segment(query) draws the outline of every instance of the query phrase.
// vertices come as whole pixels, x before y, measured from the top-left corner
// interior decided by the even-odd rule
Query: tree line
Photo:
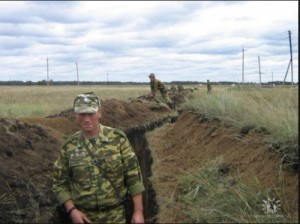
[[[82,81],[78,84],[81,85],[133,85],[149,85],[149,82],[132,82],[110,81]],[[49,83],[45,80],[37,81],[36,82],[32,81],[17,81],[12,80],[8,81],[0,81],[0,85],[7,86],[5,85],[27,86],[47,86],[48,84]],[[170,82],[164,82],[165,84],[170,85],[174,84],[175,85],[206,85],[206,82],[190,81],[172,81]],[[78,85],[77,81],[57,81],[50,80],[49,85],[57,86],[62,85]],[[230,85],[234,84],[236,85],[240,85],[243,83],[237,82],[224,81],[221,81],[217,82],[209,82],[213,85]],[[289,85],[293,84],[291,82],[275,81],[273,82],[269,82],[261,83],[261,85]],[[248,82],[243,84],[244,85],[256,85],[259,83],[252,82]],[[293,83],[297,85],[299,84],[297,83]]]

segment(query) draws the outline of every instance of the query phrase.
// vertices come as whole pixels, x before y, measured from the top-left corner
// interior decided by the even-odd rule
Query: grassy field
[[[62,111],[73,107],[73,101],[76,95],[86,92],[94,92],[102,99],[109,99],[113,98],[123,100],[131,98],[135,98],[142,95],[148,94],[150,91],[150,86],[29,86],[0,86],[0,116],[13,118],[20,117],[43,117],[49,115],[58,113]]]
[[[268,88],[232,86],[213,86],[213,91],[209,94],[206,93],[206,87],[202,86],[193,92],[194,97],[186,102],[182,107],[203,113],[213,117],[218,117],[224,120],[228,120],[238,126],[252,125],[265,128],[272,133],[273,138],[283,142],[288,142],[294,144],[298,142],[298,88],[284,87]],[[29,86],[0,86],[0,116],[12,118],[25,117],[44,117],[48,115],[55,114],[67,109],[72,108],[73,101],[76,95],[85,92],[94,92],[102,99],[114,99],[125,100],[148,94],[150,90],[149,86],[145,85],[141,86]]]
[[[206,93],[206,87],[202,86],[193,92],[194,97],[186,102],[183,106],[184,108],[204,113],[212,117],[218,117],[224,120],[228,120],[238,126],[252,125],[265,128],[272,134],[271,136],[279,141],[292,143],[294,144],[298,142],[298,88],[284,87],[268,88],[232,86],[213,86],[213,91],[209,94]],[[73,101],[76,95],[85,92],[94,92],[102,99],[113,99],[126,100],[130,98],[135,98],[150,93],[150,88],[146,85],[140,86],[30,86],[0,86],[0,116],[12,118],[25,117],[44,117],[48,115],[55,114],[67,109],[72,108]]]
[[[195,91],[193,98],[184,103],[183,108],[205,114],[207,117],[214,118],[216,117],[233,125],[240,130],[253,129],[267,134],[267,141],[271,149],[278,152],[281,157],[285,167],[298,167],[298,123],[299,119],[298,96],[298,88],[290,87],[283,87],[269,88],[234,86],[220,87],[216,86],[209,95],[202,87],[201,91]]]
[[[239,127],[250,126],[255,126],[265,128],[269,132],[273,138],[283,142],[288,142],[294,144],[298,143],[298,88],[284,87],[268,88],[252,87],[230,86],[224,87],[215,87],[209,95],[204,91],[195,91],[194,98],[184,104],[184,108],[207,114],[208,116],[217,117],[223,120],[227,120]]]

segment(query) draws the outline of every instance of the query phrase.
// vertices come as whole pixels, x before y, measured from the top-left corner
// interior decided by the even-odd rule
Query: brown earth
[[[259,129],[252,129],[245,135],[241,135],[240,131],[228,124],[217,119],[210,120],[203,115],[192,113],[194,112],[183,111],[179,116],[175,123],[166,125],[146,134],[154,161],[153,168],[153,184],[156,191],[156,197],[161,211],[158,215],[159,222],[163,223],[186,222],[185,216],[182,212],[182,208],[176,204],[176,193],[178,186],[178,182],[176,176],[188,171],[194,171],[206,162],[220,156],[223,158],[224,166],[230,171],[230,175],[239,177],[242,182],[257,190],[266,189],[285,189],[279,194],[283,209],[287,212],[294,215],[298,210],[298,173],[289,169],[284,169],[282,173],[283,181],[279,178],[281,162],[281,157],[272,151],[266,141],[266,134]]]
[[[159,222],[182,222],[183,216],[177,207],[169,208],[164,207],[166,199],[171,197],[177,185],[176,175],[184,171],[192,170],[201,166],[204,162],[221,155],[230,168],[233,175],[237,175],[237,169],[242,180],[256,188],[272,188],[279,185],[278,173],[281,159],[279,155],[270,150],[265,140],[265,134],[254,129],[245,135],[241,135],[238,131],[230,125],[217,119],[209,120],[202,115],[182,110],[175,123],[169,123],[146,134],[147,140],[153,159],[152,173],[159,181],[154,183],[154,190],[156,190],[156,199],[160,207]],[[53,214],[55,200],[51,190],[51,185],[53,173],[53,164],[58,155],[62,143],[67,136],[78,130],[75,120],[75,113],[71,109],[45,118],[0,119],[0,222],[28,222],[32,221],[49,223]],[[144,127],[154,122],[170,116],[174,116],[175,112],[162,105],[153,102],[145,96],[134,100],[120,101],[115,99],[103,101],[103,117],[100,122],[105,125],[119,128],[125,131],[135,127]],[[298,174],[291,169],[283,171],[285,191],[282,196],[285,210],[289,212],[297,212],[298,204]],[[170,97],[180,105],[189,94],[177,94]],[[254,180],[254,176],[260,181],[258,185]]]

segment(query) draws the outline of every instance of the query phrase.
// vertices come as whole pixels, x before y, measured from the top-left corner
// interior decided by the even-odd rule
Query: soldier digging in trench
[[[163,99],[163,102],[167,104],[172,110],[176,110],[176,107],[174,102],[171,102],[171,101],[167,93],[167,88],[163,82],[155,78],[155,74],[153,73],[152,73],[148,76],[150,80],[150,84],[151,92],[149,95],[153,97],[155,101],[159,103],[160,101],[158,97],[157,99],[157,92],[159,91]]]

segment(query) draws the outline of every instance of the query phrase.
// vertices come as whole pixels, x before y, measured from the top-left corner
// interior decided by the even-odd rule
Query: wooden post
[[[261,72],[260,61],[260,57],[258,54],[258,58],[259,72],[259,82],[261,86]]]
[[[48,57],[47,59],[47,84],[49,87],[49,74],[48,61]]]
[[[79,87],[79,78],[78,67],[78,63],[76,61],[76,65],[77,75],[77,84]]]
[[[244,47],[242,50],[242,82],[244,85]]]
[[[291,36],[291,31],[288,31],[289,35],[289,39],[290,53],[290,58],[291,56],[290,60],[291,72],[291,84],[293,87],[293,62],[292,51]]]

